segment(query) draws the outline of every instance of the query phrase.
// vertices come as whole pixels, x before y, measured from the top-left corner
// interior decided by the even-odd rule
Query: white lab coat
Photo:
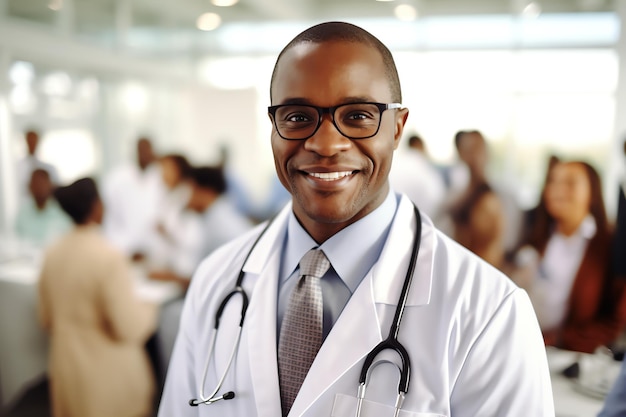
[[[537,321],[526,293],[495,269],[455,243],[433,227],[431,220],[423,216],[421,246],[414,277],[399,335],[411,358],[411,384],[400,417],[554,416],[551,386],[545,350]],[[250,302],[237,355],[220,393],[233,390],[237,397],[207,405],[189,407],[188,399],[197,398],[214,323],[215,312],[224,296],[232,289],[242,263],[260,228],[219,249],[202,264],[193,279],[188,293],[159,411],[159,417],[206,416],[279,417],[281,413],[277,364],[276,305],[280,256],[290,205],[278,215],[246,262],[244,286],[250,296]],[[380,259],[359,285],[322,346],[292,407],[289,416],[354,416],[359,375],[366,354],[388,334],[409,261],[415,227],[412,203],[403,195]],[[388,363],[374,369],[361,415],[379,417],[392,416],[397,390],[398,370]],[[240,298],[235,296],[226,308],[217,338],[215,357],[208,370],[205,396],[213,390],[228,361],[240,316]],[[394,356],[385,354],[385,358],[397,361]]]

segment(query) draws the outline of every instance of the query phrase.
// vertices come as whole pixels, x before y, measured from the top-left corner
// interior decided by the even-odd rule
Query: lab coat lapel
[[[251,377],[255,403],[258,417],[276,417],[282,414],[281,409],[278,376],[276,341],[276,322],[277,288],[280,260],[280,251],[284,237],[288,214],[291,209],[291,205],[281,212],[259,242],[256,249],[252,253],[244,269],[246,273],[244,284],[247,288],[248,293],[252,295],[244,326],[247,330],[247,345]]]
[[[353,295],[322,346],[297,396],[290,412],[290,416],[300,416],[336,381],[361,360],[382,340],[379,321],[374,301],[371,274],[368,274]],[[354,381],[355,396],[359,381]]]

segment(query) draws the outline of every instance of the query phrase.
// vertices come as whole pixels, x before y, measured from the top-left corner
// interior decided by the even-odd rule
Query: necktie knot
[[[330,263],[323,251],[319,249],[311,249],[303,256],[300,262],[300,276],[310,276],[320,278],[327,272],[330,266]]]

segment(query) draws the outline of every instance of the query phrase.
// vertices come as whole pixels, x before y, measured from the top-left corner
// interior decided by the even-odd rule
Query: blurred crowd
[[[480,131],[458,131],[454,138],[458,159],[458,164],[442,168],[432,163],[420,138],[416,136],[409,139],[412,172],[406,162],[390,176],[393,187],[408,194],[417,205],[425,211],[439,228],[459,243],[505,273],[529,294],[547,345],[575,351],[592,353],[601,346],[623,351],[623,334],[626,324],[626,204],[624,197],[626,186],[626,170],[619,188],[614,191],[619,197],[616,220],[608,220],[601,178],[595,167],[583,160],[565,160],[556,155],[547,155],[545,180],[536,206],[526,210],[521,209],[513,192],[488,175],[489,157],[488,143]],[[626,167],[626,142],[624,142],[624,163]],[[410,171],[412,176],[418,180],[408,181]]]
[[[152,279],[178,282],[185,289],[198,265],[211,251],[249,230],[255,224],[273,215],[290,197],[278,182],[263,210],[247,210],[241,185],[227,167],[228,154],[224,150],[221,162],[212,166],[193,166],[183,154],[159,154],[148,137],[139,138],[136,143],[136,160],[107,172],[98,185],[91,179],[82,179],[68,185],[59,184],[56,168],[37,159],[38,132],[26,132],[28,154],[18,165],[18,176],[24,197],[14,227],[19,236],[47,247],[41,290],[43,321],[48,327],[53,313],[70,315],[58,298],[67,298],[68,289],[91,274],[96,282],[105,270],[109,284],[82,290],[103,292],[98,312],[90,309],[95,324],[104,314],[114,318],[101,331],[116,334],[119,340],[133,340],[137,349],[122,356],[110,353],[111,360],[122,362],[136,359],[154,327],[154,310],[129,300],[130,288],[111,277],[128,273],[126,263],[140,263]],[[547,345],[588,353],[603,345],[617,350],[626,324],[626,171],[618,190],[619,200],[616,219],[608,219],[600,174],[585,160],[565,160],[556,155],[547,155],[545,180],[535,208],[522,210],[513,192],[488,175],[489,145],[480,131],[459,131],[453,139],[458,158],[454,164],[441,166],[434,163],[422,138],[415,134],[406,139],[407,150],[397,153],[390,175],[392,189],[406,194],[434,224],[458,243],[501,270],[529,294]],[[100,379],[88,391],[104,394],[102,398],[86,397],[83,411],[96,404],[114,415],[128,415],[101,405],[107,391],[96,387],[104,385]],[[54,371],[62,379],[78,371],[57,358]],[[58,405],[68,406],[65,390],[52,387]],[[132,410],[140,415],[149,406],[135,400]],[[140,394],[147,398],[152,395],[154,387],[146,387]],[[59,352],[76,349],[59,341]],[[133,316],[138,323],[123,322]],[[134,370],[135,374],[148,372],[143,368]],[[95,374],[76,365],[85,374]]]

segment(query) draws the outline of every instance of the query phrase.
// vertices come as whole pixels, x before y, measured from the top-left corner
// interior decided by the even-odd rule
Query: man
[[[102,188],[102,197],[106,208],[106,212],[103,226],[106,237],[129,257],[139,259],[144,256],[155,226],[158,213],[165,192],[156,158],[151,141],[145,137],[140,137],[136,143],[136,163],[119,166],[105,176]]]
[[[445,197],[446,187],[443,176],[437,169],[429,158],[423,141],[421,137],[417,135],[411,135],[408,139],[408,151],[403,154],[399,154],[395,156],[395,160],[390,175],[390,183],[393,188],[399,192],[405,193],[420,209],[424,213],[433,219],[438,215]]]
[[[27,148],[27,155],[21,160],[19,162],[17,167],[20,192],[25,196],[28,192],[29,182],[33,171],[37,169],[42,169],[48,172],[52,184],[57,185],[59,182],[58,172],[54,166],[39,159],[37,155],[37,152],[40,140],[38,131],[29,128],[24,134],[24,138]]]
[[[178,282],[186,288],[189,283],[192,274],[203,259],[220,246],[250,230],[253,225],[251,221],[239,211],[226,193],[227,183],[222,167],[203,166],[191,169],[191,192],[186,207],[190,215],[185,223],[186,229],[192,229],[192,235],[188,243],[176,251],[177,263],[177,270],[162,270],[152,271],[150,276],[155,279]]]
[[[43,169],[36,169],[32,172],[29,184],[29,198],[23,202],[17,215],[15,228],[18,236],[28,242],[43,247],[66,232],[71,228],[72,224],[70,219],[59,206],[52,194],[54,189],[49,173]]]
[[[499,200],[497,209],[504,218],[504,227],[502,239],[503,250],[506,252],[515,249],[520,237],[522,218],[522,213],[517,202],[516,196],[496,179],[490,178],[487,171],[489,160],[489,151],[487,143],[482,133],[476,130],[458,131],[454,136],[455,146],[459,159],[459,163],[451,168],[449,173],[450,183],[447,201],[444,206],[448,207],[444,216],[461,208],[468,196],[474,193],[476,187],[486,183],[492,188],[493,193],[497,198],[493,200]],[[453,235],[454,225],[446,223],[445,219],[437,224],[448,233]]]
[[[412,415],[475,416],[554,416],[547,361],[539,329],[528,296],[500,273],[447,238],[424,216],[420,222],[409,199],[390,190],[388,180],[393,154],[400,140],[409,111],[401,106],[401,90],[393,58],[387,48],[368,32],[351,24],[332,22],[311,27],[292,40],[279,55],[272,77],[270,117],[273,124],[271,141],[278,177],[292,195],[292,203],[279,213],[251,250],[260,228],[215,251],[197,270],[188,293],[160,407],[159,416],[356,416],[359,378],[366,356],[390,331],[416,239],[421,238],[420,250],[397,337],[407,350],[412,371],[410,384],[402,409]],[[365,399],[361,404],[361,416],[395,415],[399,359],[395,352],[384,350],[370,369]],[[216,333],[214,319],[222,300],[234,287],[240,267],[244,274],[241,284],[249,298],[240,343],[236,343],[243,296],[235,296],[226,304]],[[320,281],[323,305],[321,347],[314,317],[320,300],[307,297]],[[310,346],[319,347],[308,371],[304,360],[310,349],[305,336],[299,345],[294,335],[303,327],[311,328]],[[292,297],[302,295],[310,310],[306,315]],[[295,311],[302,313],[301,326],[293,326]],[[295,381],[304,368],[304,381]],[[310,263],[322,271],[309,271]],[[329,266],[322,279],[316,279]],[[214,350],[210,341],[216,335]]]

